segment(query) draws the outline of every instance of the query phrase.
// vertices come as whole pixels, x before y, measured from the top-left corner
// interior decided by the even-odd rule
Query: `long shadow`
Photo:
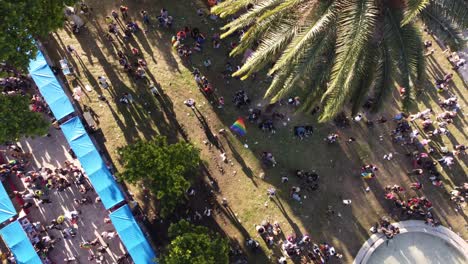
[[[146,34],[148,34],[149,33],[139,32],[136,34],[134,34],[134,35],[138,41],[142,46],[146,53],[148,53],[151,57],[153,62],[156,63],[156,59],[155,59],[153,51],[148,41]]]
[[[243,241],[245,241],[251,237],[247,230],[243,227],[242,223],[240,222],[239,221],[235,213],[229,205],[225,206],[221,206],[219,212],[230,221],[233,226],[237,228],[237,230],[241,233],[243,237]],[[267,263],[268,261],[268,257],[267,257],[265,252],[260,248],[259,248],[254,251],[253,252],[247,249],[245,251],[250,257],[251,258],[255,259],[261,262],[255,262],[258,263]]]
[[[292,220],[284,207],[283,202],[282,204],[281,199],[275,198],[274,197],[273,201],[280,210],[280,211],[286,219],[287,220],[289,224],[297,235],[301,234],[301,232],[297,224]]]
[[[248,166],[243,158],[237,150],[237,148],[233,145],[228,137],[225,137],[225,141],[226,141],[228,146],[231,151],[233,156],[237,162],[241,165],[243,171],[247,177],[251,180],[255,187],[259,187],[258,186],[254,178],[254,175],[252,169]]]
[[[175,34],[175,30],[171,28],[162,28],[158,27],[156,17],[162,8],[166,8],[170,5],[174,5],[171,2],[163,1],[166,3],[154,2],[146,2],[145,10],[147,10],[152,19],[152,25],[147,33],[139,32],[134,36],[153,59],[157,61],[157,60],[160,55],[171,69],[179,73],[181,72],[177,61],[173,55],[171,41],[171,37]],[[130,1],[125,3],[129,8],[129,17],[126,21],[134,21],[138,23],[142,29],[143,22],[140,14],[139,13],[141,9],[141,2],[136,2]],[[111,9],[100,8],[95,10],[93,14],[96,17],[101,17],[103,21],[105,16],[110,14],[105,12]],[[151,45],[159,51],[157,55],[152,53]],[[112,8],[114,9],[118,9],[118,4],[114,4]],[[126,26],[121,23],[121,27]],[[171,16],[173,11],[170,10]],[[174,15],[178,17],[177,14],[173,14]],[[173,28],[177,27],[175,24]]]
[[[77,39],[80,41],[81,45],[93,46],[92,51],[94,56],[98,59],[106,75],[111,82],[111,86],[107,89],[112,96],[112,100],[118,101],[120,97],[124,95],[124,93],[128,93],[133,94],[132,89],[126,86],[126,85],[116,73],[114,69],[116,67],[109,63],[104,55],[94,41],[89,42],[89,41],[82,43],[81,37]],[[125,120],[125,124],[129,126],[133,124],[138,124],[137,128],[144,136],[144,137],[149,139],[155,132],[152,127],[147,121],[147,115],[143,113],[138,101],[137,100],[129,106],[119,103],[116,104],[118,109],[122,114]],[[153,101],[147,101],[149,109],[156,109],[156,106]],[[137,138],[138,133],[136,133]]]
[[[221,143],[218,139],[212,132],[210,127],[206,119],[196,106],[192,109],[196,117],[199,121],[206,136],[209,142],[213,145],[219,150],[224,153],[225,151]]]

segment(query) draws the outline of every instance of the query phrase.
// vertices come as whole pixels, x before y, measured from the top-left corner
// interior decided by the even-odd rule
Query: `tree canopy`
[[[285,97],[298,95],[302,97],[302,110],[308,111],[317,105],[322,105],[320,121],[327,121],[335,117],[350,102],[355,114],[370,97],[373,110],[378,109],[395,87],[395,83],[406,89],[403,95],[403,108],[407,107],[412,99],[414,88],[420,86],[425,74],[424,53],[420,32],[414,19],[419,16],[430,29],[440,29],[459,43],[464,41],[459,34],[461,30],[468,27],[468,3],[464,0],[328,0],[323,1],[307,0],[227,0],[212,8],[212,12],[223,17],[243,13],[222,28],[225,32],[222,37],[241,32],[242,36],[239,45],[231,51],[231,55],[238,55],[250,48],[254,49],[253,53],[241,68],[233,74],[244,79],[273,64],[268,73],[274,77],[264,96],[276,101]]]
[[[33,39],[47,36],[50,32],[54,31],[63,25],[64,19],[64,15],[63,11],[65,5],[72,5],[77,0],[0,0],[0,16],[2,19],[0,25],[0,61],[4,61],[13,66],[19,69],[26,70],[30,58],[35,58],[37,49]]]
[[[194,263],[192,264],[227,264],[229,261],[228,253],[229,249],[228,241],[217,234],[210,232],[207,227],[193,225],[185,220],[180,220],[179,222],[170,226],[169,231],[169,235],[171,239],[167,252],[162,257],[161,262],[165,264]]]
[[[32,112],[29,107],[29,101],[27,97],[16,95],[8,95],[0,94],[0,143],[8,141],[15,141],[24,136],[46,135],[50,124],[44,119],[41,113]]]
[[[148,141],[139,141],[134,144],[124,147],[119,150],[124,167],[124,171],[118,176],[131,183],[141,182],[151,190],[160,202],[161,215],[166,216],[173,211],[178,204],[183,200],[183,197],[190,185],[187,175],[192,172],[198,167],[200,160],[200,155],[199,150],[189,143],[183,142],[179,142],[175,144],[168,144],[166,138],[162,136],[157,136],[154,140]]]

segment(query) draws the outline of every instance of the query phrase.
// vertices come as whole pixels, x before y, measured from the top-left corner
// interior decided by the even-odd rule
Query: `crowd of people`
[[[390,223],[390,220],[386,217],[382,217],[379,221],[378,223],[371,227],[369,231],[374,234],[377,233],[381,233],[385,235],[387,239],[391,239],[396,235],[400,233],[400,229],[396,226]]]
[[[30,96],[30,109],[34,112],[40,112],[50,114],[50,111],[47,105],[35,87],[34,83],[30,77],[26,75],[19,73],[15,70],[8,69],[5,65],[4,67],[0,67],[0,71],[5,77],[0,79],[0,93],[4,95],[13,95]]]
[[[15,74],[12,72],[4,70],[0,70],[1,72],[5,72],[9,76],[4,78],[0,78],[0,86],[2,94],[7,94],[24,95],[31,86],[31,80],[26,76],[19,74]]]
[[[423,182],[425,178],[435,186],[443,186],[443,179],[438,167],[439,164],[450,169],[457,161],[457,157],[465,154],[465,144],[455,144],[451,152],[446,146],[439,148],[433,143],[450,134],[449,127],[453,125],[460,112],[460,105],[457,97],[451,94],[454,73],[446,73],[433,84],[441,97],[439,104],[444,112],[438,113],[430,108],[414,114],[399,113],[393,117],[395,128],[389,133],[393,142],[410,150],[407,155],[413,167],[409,174],[419,178],[410,184],[411,191],[417,192],[423,190]],[[249,107],[248,120],[258,125],[258,129],[272,134],[276,133],[278,120],[284,122],[285,115],[279,111],[270,111],[274,108],[285,105],[292,108],[300,107],[301,101],[297,95],[279,100],[277,104],[269,105],[264,109],[250,107],[252,100],[244,88],[234,93],[232,104],[240,109]],[[187,25],[177,30],[171,41],[173,47],[182,60],[192,65],[191,59],[193,54],[203,54],[208,47],[219,49],[222,43],[219,33],[215,32],[210,36],[197,27]],[[121,5],[118,11],[114,10],[104,19],[108,26],[107,39],[114,45],[115,41],[127,43],[137,34],[148,31],[152,22],[150,14],[144,10],[139,11],[146,29],[142,29],[128,14],[128,7]],[[409,199],[402,195],[407,190],[396,184],[385,188],[383,197],[392,202],[392,206],[401,209],[403,215],[411,217],[422,217],[428,224],[436,226],[440,223],[433,218],[432,203],[423,195],[412,195]],[[310,243],[310,238],[306,234],[299,240],[292,234],[281,244],[286,258],[305,253],[311,259],[322,263],[332,256],[340,256],[333,247],[326,243],[318,245]],[[147,62],[137,47],[124,48],[122,44],[115,55],[124,71],[136,79],[146,79],[148,74]],[[205,70],[211,70],[213,63],[212,59],[205,57],[203,61],[204,70],[195,68],[192,73],[201,93],[218,108],[223,108],[225,102],[223,97],[217,94],[217,90],[207,76],[201,73]],[[295,175],[299,184],[290,188],[290,198],[301,202],[304,190],[313,191],[319,188],[317,173],[297,170]],[[350,118],[341,113],[334,121],[338,128],[345,128],[363,122],[370,129],[376,124],[385,124],[388,120],[384,116],[371,120],[366,113],[360,113]],[[269,246],[281,230],[278,223],[271,224],[267,223],[255,227],[264,240]],[[451,198],[458,208],[465,202],[468,188],[466,184],[451,191]],[[171,28],[175,20],[164,7],[156,18],[159,28]],[[398,228],[383,219],[375,229],[390,238],[399,233]],[[361,167],[360,174],[363,179],[374,179],[379,168],[373,164],[365,164]],[[265,151],[259,156],[264,167],[276,167],[278,164],[272,152]],[[307,125],[294,127],[294,134],[297,138],[302,139],[312,135],[314,127]],[[464,66],[465,60],[449,50],[445,52],[455,71]],[[227,62],[224,70],[221,74],[228,84],[234,71],[240,67]],[[336,145],[340,140],[340,132],[332,132],[323,140],[330,145]],[[133,101],[132,94],[124,93],[118,102],[130,105]],[[428,57],[434,53],[431,41],[424,41]],[[246,246],[257,249],[260,243],[250,238]],[[229,51],[237,47],[239,40],[232,40],[227,44]],[[183,102],[190,108],[195,109],[195,100],[191,98]],[[276,189],[270,188],[267,193],[270,198],[276,197]],[[62,188],[67,182],[60,183],[60,177],[54,181],[57,188]],[[365,102],[365,108],[370,108],[375,102],[371,98]],[[384,155],[384,160],[390,161],[393,157],[392,152]],[[103,88],[108,88],[109,84],[102,75],[104,81],[100,83]],[[241,29],[234,38],[240,39],[245,32]],[[155,94],[159,93],[155,86],[150,86],[151,91]],[[83,204],[89,201],[85,198],[75,200]],[[288,183],[288,176],[282,176],[281,182]],[[224,163],[228,160],[224,151],[221,156]],[[321,107],[315,106],[312,115],[319,111]],[[356,141],[354,137],[349,137],[348,143]],[[89,245],[99,244],[89,240]],[[414,126],[422,126],[422,132]],[[405,89],[401,87],[402,94],[405,94]],[[197,9],[198,14],[203,15],[201,11]],[[280,263],[285,261],[282,256]]]
[[[453,73],[448,73],[435,81],[435,87],[442,97],[449,94],[438,103],[444,111],[436,114],[431,108],[414,114],[399,113],[393,117],[395,128],[389,132],[394,143],[410,149],[408,156],[414,168],[409,175],[427,175],[427,179],[435,186],[442,186],[443,179],[438,167],[438,163],[450,169],[456,161],[456,157],[465,153],[466,146],[462,144],[454,145],[451,152],[446,146],[439,149],[433,143],[449,133],[448,126],[452,125],[460,109],[458,98],[449,92],[452,85]],[[401,209],[402,215],[424,219],[426,223],[435,226],[440,223],[433,217],[432,204],[425,196],[415,195],[408,199],[403,197],[402,193],[406,191],[403,187],[396,185],[385,188],[384,198],[393,202],[394,207]],[[271,112],[274,107],[285,105],[297,107],[301,104],[298,96],[280,100],[276,104],[267,106],[266,109],[254,108],[249,108],[248,119],[251,123],[256,123],[262,131],[274,134],[276,130],[275,121],[282,120],[286,117],[277,111]],[[189,60],[192,53],[203,51],[203,45],[205,38],[198,28],[184,27],[173,39],[173,44],[181,57]],[[345,114],[340,115],[334,120],[339,128],[345,128],[357,123],[363,122],[370,129],[377,124],[385,124],[389,120],[383,115],[372,121],[366,113],[360,113],[349,119]],[[318,176],[315,172],[311,174],[301,171],[296,174],[301,182],[301,186],[291,186],[291,198],[301,202],[300,190],[316,190],[318,186]],[[197,82],[205,96],[210,96],[214,93],[206,77],[198,71],[194,75]],[[245,105],[249,106],[251,101],[245,90],[240,90],[234,95],[233,104],[239,108]],[[377,166],[373,164],[366,164],[362,166],[360,175],[364,179],[374,179],[378,170]],[[387,221],[381,221],[379,230],[389,238],[398,233],[398,228],[392,225]],[[295,136],[302,139],[313,134],[313,126],[296,126],[293,131]],[[261,157],[262,164],[268,167],[275,167],[278,163],[271,152],[263,151]],[[453,64],[455,70],[464,65],[464,60],[452,53],[448,58]],[[464,202],[465,193],[457,189],[452,192],[452,198],[455,203]],[[423,187],[423,179],[419,179],[411,183],[409,189],[415,192],[420,191]],[[339,132],[329,134],[324,140],[329,144],[334,144],[340,139]],[[298,249],[292,241],[283,244],[288,255]],[[217,48],[221,42],[216,33],[212,37],[213,47]],[[432,42],[426,40],[425,45],[429,55],[433,54]],[[228,79],[233,70],[232,65],[228,63],[224,76]],[[320,250],[314,253],[322,258],[334,254],[327,254],[328,250]],[[369,109],[376,103],[370,97],[365,103],[364,108]],[[272,187],[267,190],[268,197],[274,198],[276,194],[276,189]],[[384,155],[384,160],[389,161],[394,158],[394,153],[390,152]],[[203,63],[206,68],[211,67],[211,60],[207,57]],[[257,241],[249,240],[248,245],[257,247]],[[272,240],[270,236],[266,235],[264,239],[268,245]],[[236,48],[237,42],[231,41],[229,48]],[[346,142],[351,143],[356,141],[355,137],[350,137]],[[282,176],[282,183],[288,182],[288,176]],[[194,40],[193,47],[186,40],[190,38]],[[423,129],[423,133],[414,127],[420,125]],[[313,114],[321,109],[317,106],[313,109]],[[256,230],[268,230],[268,226],[264,226]],[[242,36],[243,31],[237,33],[238,38]],[[402,88],[403,95],[406,89]]]
[[[67,240],[72,244],[79,231],[79,219],[83,210],[89,210],[88,205],[100,202],[100,198],[91,199],[89,193],[92,187],[85,173],[71,161],[66,161],[62,167],[56,168],[44,168],[32,169],[29,160],[32,155],[24,152],[22,148],[15,144],[10,144],[5,153],[10,158],[8,162],[0,165],[0,176],[3,181],[13,181],[13,177],[21,180],[23,186],[16,186],[25,190],[20,191],[14,190],[13,193],[26,216],[20,216],[19,221],[30,239],[33,246],[44,263],[58,263],[50,258],[51,253],[57,245]],[[88,250],[88,260],[103,264],[106,258],[111,259],[105,255],[110,252],[107,243],[101,243],[116,238],[117,234],[109,225],[108,230],[102,231],[101,236],[80,243],[79,247]],[[76,190],[73,196],[72,204],[67,206],[73,210],[65,210],[58,216],[47,215],[45,221],[30,221],[31,217],[29,214],[37,210],[47,204],[54,204],[63,199],[57,197],[68,190]],[[67,256],[61,263],[74,262],[78,256]],[[117,257],[119,263],[124,263],[127,258],[126,254]],[[110,219],[104,219],[105,223],[110,224]],[[62,204],[54,205],[63,208]],[[81,238],[86,234],[80,234]]]
[[[255,225],[255,228],[258,235],[265,243],[268,247],[272,247],[276,243],[280,244],[283,255],[277,259],[279,264],[286,264],[288,258],[299,259],[305,257],[314,263],[325,263],[330,260],[330,258],[335,257],[341,259],[343,255],[336,252],[335,248],[326,242],[318,244],[312,242],[310,235],[305,234],[298,238],[295,234],[291,234],[285,237],[279,223],[275,221],[272,225],[269,220],[263,220],[261,224]],[[260,247],[260,243],[256,240],[252,238],[248,238],[246,242],[246,247],[255,252]]]

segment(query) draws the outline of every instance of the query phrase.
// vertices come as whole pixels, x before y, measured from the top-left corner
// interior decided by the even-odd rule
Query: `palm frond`
[[[299,57],[303,53],[308,49],[316,43],[314,43],[319,37],[319,35],[329,28],[329,25],[335,20],[336,14],[335,6],[331,6],[319,19],[305,30],[299,33],[293,40],[286,48],[280,57],[272,68],[268,73],[271,74],[278,70],[288,66],[293,61]]]
[[[305,88],[302,94],[298,94],[302,98],[304,98],[301,106],[297,111],[309,111],[319,103],[322,96],[325,93],[328,86],[327,82],[328,83],[333,65],[335,53],[334,46],[332,45],[329,51],[323,54],[324,59],[311,73],[308,78],[304,80],[303,85]]]
[[[432,0],[429,6],[433,14],[437,15],[437,19],[444,19],[448,21],[457,25],[462,28],[468,28],[468,2],[465,0]]]
[[[403,108],[407,109],[412,101],[413,95],[413,84],[410,77],[418,71],[419,56],[417,51],[411,49],[417,47],[422,43],[416,43],[420,38],[412,36],[419,33],[415,30],[412,24],[400,27],[400,22],[403,16],[400,10],[394,10],[386,9],[385,14],[385,18],[384,37],[389,45],[389,51],[391,52],[391,56],[397,61],[397,66],[396,77],[397,81],[406,91],[403,100]]]
[[[364,53],[364,56],[360,63],[363,64],[359,67],[361,72],[359,79],[359,84],[355,87],[350,97],[350,101],[352,106],[351,110],[353,116],[358,113],[364,102],[364,101],[369,95],[373,82],[375,78],[377,69],[375,66],[378,62],[378,53],[376,52],[379,48],[374,45],[369,45],[368,52]]]
[[[244,34],[238,46],[230,52],[230,56],[234,56],[239,55],[246,51],[247,49],[252,47],[255,43],[265,35],[265,33],[272,29],[275,29],[279,27],[284,23],[293,24],[289,22],[291,22],[294,17],[287,13],[276,13],[263,20],[258,21],[251,26]]]
[[[249,26],[256,21],[258,17],[266,11],[272,9],[282,1],[280,0],[264,0],[259,3],[252,8],[247,12],[231,22],[227,24],[220,29],[224,30],[228,30],[222,34],[220,38],[225,38],[238,30],[243,28]]]
[[[373,95],[374,102],[373,106],[371,110],[374,112],[378,111],[382,107],[383,103],[382,103],[391,93],[394,87],[393,82],[393,66],[396,64],[393,60],[388,48],[385,38],[380,46],[379,53],[379,61],[377,65],[375,78],[373,85],[374,97]]]
[[[424,24],[431,30],[445,43],[449,45],[452,49],[456,50],[463,49],[466,43],[466,41],[463,36],[463,33],[461,27],[447,19],[447,18],[440,8],[436,8],[431,3],[420,15],[420,16]]]
[[[374,32],[375,26],[379,12],[374,1],[370,0],[348,1],[344,0],[337,3],[337,8],[340,12],[338,18],[338,28],[336,46],[336,57],[330,79],[330,83],[326,92],[321,99],[324,104],[324,108],[319,120],[322,122],[330,120],[336,116],[341,110],[348,96],[354,89],[357,77],[361,74],[359,67],[362,66],[359,62],[366,50],[368,42]]]
[[[404,26],[411,22],[416,16],[424,10],[424,8],[431,2],[428,0],[406,0],[406,5],[405,10],[404,17],[401,23],[401,26]]]
[[[297,93],[297,88],[303,87],[306,91],[301,93],[308,96],[314,91],[304,88],[310,85],[315,86],[314,82],[318,79],[316,76],[320,76],[324,74],[322,70],[326,69],[326,74],[329,74],[329,67],[323,67],[324,64],[331,64],[330,52],[334,50],[335,33],[331,29],[321,36],[313,45],[303,52],[301,54],[295,61],[286,67],[280,70],[280,72],[287,67],[295,69],[289,74],[293,77],[286,82],[280,90],[274,95],[272,89],[267,89],[266,96],[273,95],[275,96],[271,99],[275,101],[288,95],[293,91]]]
[[[235,76],[242,76],[242,79],[246,79],[253,73],[259,70],[264,67],[267,63],[272,62],[297,33],[298,30],[295,26],[294,22],[290,19],[283,19],[282,22],[273,29],[269,30],[262,38],[262,41],[257,49],[241,68],[232,75]]]
[[[273,94],[280,90],[291,77],[290,77],[293,70],[293,67],[289,67],[280,73],[275,74],[271,83],[267,91],[264,96],[264,98],[267,98],[269,94]]]
[[[222,18],[224,18],[230,15],[236,14],[238,12],[249,4],[256,1],[250,0],[226,0],[217,5],[216,5],[211,8],[211,12],[214,14],[218,15]]]
[[[293,8],[304,1],[305,0],[285,0],[285,1],[271,10],[264,12],[264,14],[258,18],[258,22],[260,22],[266,19],[275,14],[281,13],[288,12]]]

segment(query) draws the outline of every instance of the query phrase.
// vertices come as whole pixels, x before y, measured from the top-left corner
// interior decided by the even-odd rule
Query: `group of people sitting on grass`
[[[302,189],[310,192],[311,191],[316,191],[319,187],[319,178],[320,178],[317,172],[315,171],[295,170],[295,173],[294,173],[296,177],[299,181],[299,185],[300,186],[295,189],[291,189],[291,193],[298,193],[300,189]]]
[[[302,139],[301,140],[310,136],[313,134],[313,126],[309,125],[305,125],[303,126],[295,126],[294,129],[294,135],[300,139]]]
[[[265,220],[260,224],[254,226],[258,235],[263,239],[267,246],[272,247],[275,243],[281,245],[281,250],[283,255],[277,261],[282,264],[287,264],[287,258],[300,259],[304,256],[314,263],[326,263],[333,257],[342,258],[342,254],[337,253],[334,247],[325,242],[319,244],[313,243],[310,236],[306,234],[299,238],[295,234],[291,234],[285,237],[278,222],[271,224],[269,221]],[[260,246],[259,242],[252,238],[248,238],[246,242],[246,247],[255,252]]]
[[[334,247],[326,242],[320,243],[321,244],[312,243],[310,236],[306,234],[302,236],[302,238],[298,239],[295,234],[290,234],[282,243],[281,248],[284,256],[279,259],[279,263],[284,264],[288,263],[286,258],[299,259],[303,256],[308,258],[312,263],[326,263],[334,257],[340,259],[342,258],[342,254],[337,253]]]
[[[137,48],[133,48],[131,49],[132,57],[127,56],[123,51],[119,50],[117,53],[119,64],[123,67],[124,71],[128,73],[131,76],[137,79],[145,79],[146,77],[147,63],[143,57],[142,58],[140,52]],[[133,59],[133,63],[130,62],[131,59]]]
[[[454,187],[454,189],[450,192],[451,200],[455,205],[455,209],[456,211],[460,211],[463,210],[463,207],[466,202],[468,198],[468,182],[466,182],[462,184],[464,185]]]
[[[450,48],[446,48],[448,49],[444,50],[444,53],[449,61],[452,65],[452,69],[454,70],[458,70],[460,68],[464,67],[466,63],[466,61],[465,59],[460,57],[457,52],[451,52]]]
[[[203,51],[203,47],[206,39],[205,35],[196,27],[192,28],[186,26],[177,33],[172,39],[172,46],[176,49],[179,56],[190,61],[190,57],[193,51],[201,53]],[[193,39],[193,46],[189,46],[187,38]],[[204,63],[207,68],[212,64],[209,60]]]

